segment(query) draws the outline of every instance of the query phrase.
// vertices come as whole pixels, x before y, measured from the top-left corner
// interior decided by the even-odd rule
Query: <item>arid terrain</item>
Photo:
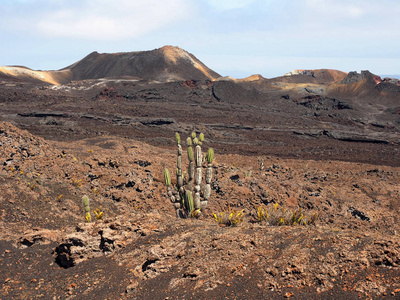
[[[152,51],[111,54],[94,53],[60,71],[36,71],[17,66],[0,68],[0,299],[286,299],[398,299],[400,295],[400,85],[397,79],[379,77],[368,71],[347,73],[335,70],[295,70],[281,77],[267,79],[258,74],[244,79],[223,78],[181,48],[167,46]],[[164,183],[164,168],[176,169],[175,132],[180,132],[183,141],[193,132],[205,134],[203,150],[214,147],[212,191],[208,206],[200,218],[178,219]],[[300,226],[271,226],[265,221],[257,222],[257,207],[271,208],[277,202],[280,207],[293,211],[299,208],[307,216],[317,213],[316,225]],[[243,222],[233,227],[219,225],[211,214],[230,210],[245,211]],[[82,198],[86,194],[90,199],[92,222],[86,222]],[[105,213],[102,220],[94,220],[93,210],[98,208]],[[184,154],[184,166],[189,162]]]

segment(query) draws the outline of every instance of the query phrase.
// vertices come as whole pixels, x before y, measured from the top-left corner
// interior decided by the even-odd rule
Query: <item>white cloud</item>
[[[35,18],[28,15],[10,20],[20,28],[29,31],[34,30],[41,35],[58,38],[78,38],[94,40],[111,40],[123,38],[133,38],[141,36],[174,23],[184,20],[190,17],[191,9],[188,2],[184,0],[137,0],[133,1],[123,0],[88,0],[80,1],[72,5],[66,1],[58,1],[52,3],[57,5],[48,10],[44,6],[44,12],[36,12]]]
[[[254,0],[205,0],[206,3],[210,6],[217,10],[223,11],[226,10],[241,8],[246,6],[256,1]]]
[[[365,4],[369,1],[362,1],[362,2],[358,1],[322,0],[306,0],[306,5],[311,9],[313,14],[319,14],[319,17],[323,16],[323,17],[346,18],[350,17],[351,18],[357,18],[363,16],[366,12],[368,5]]]
[[[352,67],[352,62],[360,61],[373,71],[385,66],[387,73],[400,69],[398,50],[400,46],[400,1],[396,0],[201,0],[0,0],[0,10],[2,14],[0,21],[0,36],[5,47],[0,47],[0,64],[18,64],[21,58],[10,60],[14,56],[26,57],[37,52],[40,60],[51,61],[51,52],[58,53],[57,59],[67,56],[77,60],[92,50],[112,52],[152,49],[167,44],[177,45],[189,51],[201,59],[206,55],[213,55],[213,59],[206,63],[212,68],[225,75],[235,75],[235,69],[243,71],[245,77],[256,72],[266,76],[279,75],[296,68],[307,67],[307,64],[323,67],[329,63],[321,59],[335,57],[328,66],[344,70],[361,69]],[[394,58],[390,62],[367,59],[374,58]],[[347,68],[342,62],[351,67]],[[318,58],[312,61],[307,59]]]

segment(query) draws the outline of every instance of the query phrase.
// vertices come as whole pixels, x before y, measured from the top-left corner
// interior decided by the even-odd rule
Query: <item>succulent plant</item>
[[[292,211],[282,207],[279,207],[279,203],[275,203],[270,209],[263,207],[257,207],[257,221],[261,223],[264,219],[269,225],[276,226],[280,226],[285,225],[289,226],[304,225],[304,226],[309,225],[315,225],[318,217],[317,213],[313,213],[312,216],[308,216],[304,215],[301,209],[299,209]]]
[[[164,175],[165,183],[167,187],[171,186],[171,179],[169,171],[167,168],[165,168],[164,173]]]
[[[91,220],[90,209],[89,203],[89,199],[86,195],[82,197],[82,201],[84,206],[85,212],[85,217],[88,223],[89,222],[90,224]]]
[[[185,202],[188,212],[191,213],[194,209],[194,204],[192,192],[188,190],[186,190],[185,195]]]
[[[180,137],[178,133],[175,134],[178,149],[177,154],[177,182],[176,186],[172,186],[168,169],[164,170],[165,183],[166,183],[168,195],[176,208],[178,216],[183,211],[185,217],[197,217],[206,209],[211,192],[212,168],[212,164],[214,157],[214,152],[212,148],[208,149],[206,160],[203,159],[202,151],[201,147],[204,140],[204,134],[201,132],[198,138],[194,131],[187,139],[187,149],[188,165],[187,170],[189,175],[184,179],[182,167],[182,146],[180,143]],[[205,173],[205,184],[202,185],[203,173],[203,168],[206,168]],[[203,161],[207,161],[207,165],[203,167]]]
[[[223,225],[230,226],[236,226],[242,223],[243,222],[244,214],[244,210],[239,211],[235,210],[233,210],[229,208],[227,211],[220,212],[218,213],[214,213],[212,214],[216,222]]]

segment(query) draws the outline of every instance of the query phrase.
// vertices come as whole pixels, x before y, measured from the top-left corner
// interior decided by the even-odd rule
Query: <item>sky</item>
[[[167,45],[177,46],[193,54],[210,68],[222,75],[243,78],[257,73],[267,78],[280,76],[294,69],[337,69],[345,72],[367,70],[379,75],[400,75],[400,0],[394,0],[110,0],[0,0],[0,65],[22,65],[37,70],[57,70],[72,64],[94,51],[105,53],[151,50]]]

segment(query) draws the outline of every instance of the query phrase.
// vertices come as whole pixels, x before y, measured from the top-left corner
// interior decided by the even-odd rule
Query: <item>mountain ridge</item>
[[[291,89],[300,84],[332,85],[334,89],[344,90],[342,85],[348,86],[350,82],[346,82],[346,78],[352,77],[351,81],[358,76],[356,72],[347,72],[331,69],[299,69],[288,72],[282,76],[267,79],[259,74],[254,74],[242,79],[237,79],[230,76],[222,76],[207,66],[190,53],[185,50],[175,46],[166,45],[152,50],[127,52],[101,53],[94,51],[83,58],[68,66],[59,70],[33,70],[24,66],[0,66],[0,78],[9,81],[31,81],[35,83],[41,82],[53,85],[61,85],[76,81],[108,78],[117,79],[125,78],[161,82],[196,80],[229,81],[245,84],[253,84],[275,88],[279,86],[284,89]],[[389,77],[383,78],[368,71],[360,71],[362,77],[368,72],[372,75],[367,78],[374,78],[375,83],[370,82],[366,85],[358,85],[357,90],[361,86],[371,88],[379,85],[379,91],[397,91],[400,84],[398,79]]]

